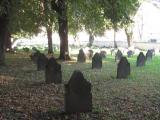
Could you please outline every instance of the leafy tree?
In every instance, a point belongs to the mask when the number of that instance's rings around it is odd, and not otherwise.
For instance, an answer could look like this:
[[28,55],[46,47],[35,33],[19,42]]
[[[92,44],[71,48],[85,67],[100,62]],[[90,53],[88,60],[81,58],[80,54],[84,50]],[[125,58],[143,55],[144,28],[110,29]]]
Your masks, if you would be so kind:
[[126,22],[131,20],[130,17],[137,9],[139,5],[139,0],[120,0],[122,1],[114,0],[102,0],[101,3],[105,19],[109,19],[111,23],[112,27],[114,30],[114,47],[117,48],[116,39],[116,32],[119,28],[123,28],[125,23],[126,24],[130,23],[131,22]]

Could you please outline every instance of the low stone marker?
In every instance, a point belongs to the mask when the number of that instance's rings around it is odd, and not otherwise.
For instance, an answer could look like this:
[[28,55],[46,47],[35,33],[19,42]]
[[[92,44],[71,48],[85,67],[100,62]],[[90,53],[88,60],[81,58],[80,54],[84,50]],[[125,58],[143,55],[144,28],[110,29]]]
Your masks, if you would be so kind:
[[99,53],[95,53],[95,54],[92,59],[92,69],[97,68],[98,69],[102,68],[102,58],[100,54]]
[[86,80],[81,72],[77,70],[75,70],[72,75],[68,83],[68,84],[65,85],[65,99],[64,97],[65,103],[65,109],[64,107],[65,112],[69,114],[72,113],[82,113],[91,112],[92,110],[92,97],[91,88],[91,84]]
[[62,78],[61,65],[57,63],[57,62],[53,57],[49,59],[46,65],[45,74],[45,81],[47,84],[52,83],[58,84],[62,83]]
[[120,61],[120,60],[123,56],[122,52],[119,50],[118,50],[115,56],[115,61]]
[[130,49],[127,53],[128,58],[129,57],[132,57],[134,54],[135,53],[131,50]]
[[140,52],[137,58],[136,66],[138,67],[145,66],[146,59],[143,53],[144,52]]
[[130,74],[130,70],[131,72],[130,68],[130,64],[127,59],[126,57],[122,57],[119,63],[118,62],[117,73],[117,78],[120,79],[127,78]]
[[32,55],[31,53],[30,57],[34,64],[35,63],[36,65],[38,57],[40,53],[41,52],[37,50],[37,51],[32,52]]
[[102,58],[106,58],[107,52],[103,50],[104,51],[100,51],[100,55]]
[[81,50],[80,48],[79,53],[77,57],[77,61],[80,62],[85,62],[86,60],[86,56],[82,48]]
[[39,53],[37,60],[37,69],[38,71],[42,70],[46,70],[45,69],[48,59],[43,53]]
[[93,53],[93,50],[89,49],[87,53],[87,55],[88,59],[92,59],[94,51]]
[[153,51],[152,50],[148,50],[146,54],[146,61],[151,61],[153,56]]

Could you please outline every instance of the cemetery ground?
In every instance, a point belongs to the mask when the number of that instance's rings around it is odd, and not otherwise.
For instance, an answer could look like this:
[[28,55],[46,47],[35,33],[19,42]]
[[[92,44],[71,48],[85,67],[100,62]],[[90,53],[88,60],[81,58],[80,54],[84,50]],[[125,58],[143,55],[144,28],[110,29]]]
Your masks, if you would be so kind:
[[[102,69],[91,69],[91,61],[89,60],[85,63],[79,63],[75,60],[67,62],[63,62],[59,61],[62,65],[62,69],[63,83],[67,83],[75,69],[81,70],[85,77],[92,85],[92,94],[93,108],[92,113],[85,114],[81,114],[81,119],[84,120],[150,120],[160,120],[160,56],[154,56],[152,62],[147,62],[146,66],[142,67],[136,67],[136,55],[128,59],[131,64],[131,75],[126,79],[116,79],[117,64],[115,63],[114,56],[108,55],[107,54],[107,58],[103,59],[103,65]],[[20,52],[13,54],[7,53],[6,59],[7,67],[0,67],[0,120],[27,120],[29,119],[48,120],[50,116],[53,120],[56,119],[55,115],[53,114],[63,108],[64,104],[64,88],[63,84],[59,85],[49,84],[45,84],[45,78],[44,71],[37,71],[36,66],[29,58],[29,53]]]

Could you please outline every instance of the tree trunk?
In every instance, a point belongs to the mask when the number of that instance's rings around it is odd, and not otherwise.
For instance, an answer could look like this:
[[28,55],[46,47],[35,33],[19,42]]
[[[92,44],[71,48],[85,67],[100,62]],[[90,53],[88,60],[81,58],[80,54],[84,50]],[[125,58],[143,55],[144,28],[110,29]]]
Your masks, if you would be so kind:
[[114,29],[114,48],[117,48],[116,35],[116,29]]
[[133,34],[132,31],[130,32],[126,29],[128,28],[125,28],[125,32],[127,39],[128,47],[132,46],[131,45],[132,37]]
[[11,34],[8,29],[5,36],[5,51],[9,52],[12,51],[12,45],[11,38]]
[[93,44],[94,40],[94,36],[91,32],[89,35],[89,45],[88,45],[90,48]]
[[5,65],[5,39],[7,31],[7,23],[8,25],[7,20],[7,16],[4,14],[3,13],[0,17],[0,66]]
[[48,28],[47,27],[47,31],[48,45],[48,54],[52,54],[53,53],[52,40],[52,29]]
[[70,60],[68,46],[68,24],[67,13],[67,9],[66,0],[52,0],[52,9],[56,11],[58,14],[58,19],[59,29],[58,33],[59,31],[60,41],[60,54],[59,59],[62,60]]

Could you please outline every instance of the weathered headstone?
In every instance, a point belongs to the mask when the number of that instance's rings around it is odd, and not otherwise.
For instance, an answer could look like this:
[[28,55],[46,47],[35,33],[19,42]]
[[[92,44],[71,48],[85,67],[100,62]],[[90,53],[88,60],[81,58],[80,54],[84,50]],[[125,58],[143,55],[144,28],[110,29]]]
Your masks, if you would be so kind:
[[146,61],[146,59],[143,53],[144,52],[140,52],[137,58],[136,66],[139,67],[144,66]]
[[53,57],[49,59],[46,65],[45,74],[45,81],[47,84],[52,83],[58,84],[62,83],[62,78],[61,65],[57,63],[57,62]]
[[65,112],[68,113],[80,113],[91,112],[92,110],[92,100],[91,85],[84,77],[82,73],[80,71],[76,70],[77,71],[74,71],[68,83],[68,84],[65,85]]
[[118,50],[115,56],[115,61],[120,61],[120,60],[123,56],[122,52],[119,50]]
[[131,72],[130,68],[130,64],[127,59],[126,57],[122,57],[119,63],[118,62],[117,73],[117,78],[120,79],[127,78],[130,74],[130,70]]
[[103,50],[104,51],[100,51],[100,55],[102,58],[106,58],[107,52]]
[[88,59],[92,59],[93,55],[93,50],[89,49],[87,52],[87,55]]
[[100,54],[99,53],[95,53],[95,54],[92,59],[92,69],[97,68],[98,69],[102,68],[102,58]]
[[38,71],[42,70],[46,70],[45,69],[48,59],[43,53],[39,53],[37,60],[37,69]]
[[146,61],[151,61],[153,56],[153,51],[152,50],[148,50],[146,54]]
[[77,59],[78,62],[85,62],[86,60],[86,56],[82,48],[81,50],[80,48],[79,53]]
[[37,61],[37,60],[40,54],[40,51],[36,50],[38,51],[32,52],[32,55],[31,53],[30,57],[34,64],[35,63],[36,65]]
[[128,58],[129,57],[132,57],[134,54],[135,53],[131,50],[130,49],[127,53]]

